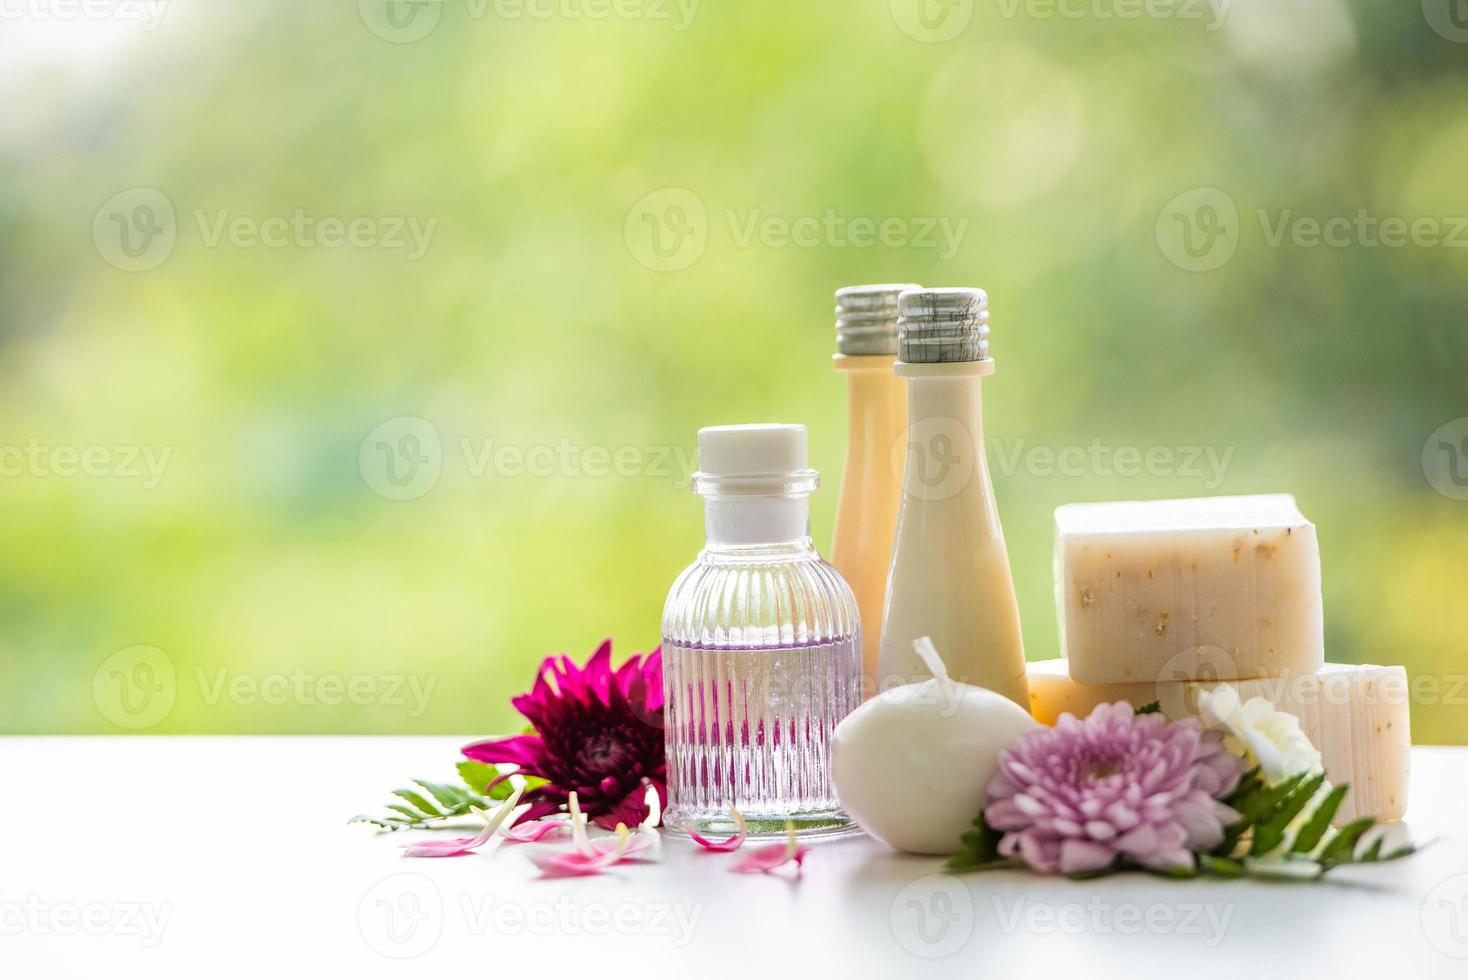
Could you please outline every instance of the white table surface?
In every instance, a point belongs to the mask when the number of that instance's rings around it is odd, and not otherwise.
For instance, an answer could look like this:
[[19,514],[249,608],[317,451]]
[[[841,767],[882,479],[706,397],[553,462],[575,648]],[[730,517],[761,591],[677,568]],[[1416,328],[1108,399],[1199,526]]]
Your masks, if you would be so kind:
[[1468,748],[1416,748],[1409,827],[1415,839],[1439,839],[1426,853],[1395,864],[1342,869],[1326,885],[1162,880],[1141,874],[1077,883],[1010,872],[934,877],[942,861],[896,854],[864,836],[814,846],[800,878],[730,874],[727,855],[705,854],[682,840],[663,839],[651,864],[624,864],[597,878],[546,880],[526,860],[527,844],[456,859],[406,859],[399,854],[405,835],[380,835],[345,818],[378,807],[411,776],[448,780],[460,741],[452,738],[147,738],[0,738],[0,977],[355,977],[483,975],[534,969],[549,977],[724,977],[894,977],[912,974],[976,977],[1144,977],[1166,969],[1191,977],[1383,977],[1419,980],[1468,977]]

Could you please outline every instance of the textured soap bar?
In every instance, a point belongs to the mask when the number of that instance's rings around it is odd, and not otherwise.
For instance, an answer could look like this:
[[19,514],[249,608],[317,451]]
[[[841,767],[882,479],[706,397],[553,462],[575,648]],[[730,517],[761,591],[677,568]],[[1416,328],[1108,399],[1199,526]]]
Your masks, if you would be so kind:
[[1319,556],[1314,526],[1302,516],[1289,494],[1160,501],[1064,505],[1056,510],[1055,574],[1062,650],[1075,677],[1089,683],[1154,682],[1160,680],[1226,680],[1315,672],[1325,662]]
[[[1230,682],[1243,700],[1260,695],[1300,719],[1302,730],[1321,751],[1329,780],[1352,784],[1337,818],[1338,823],[1369,814],[1385,820],[1399,819],[1406,810],[1410,744],[1409,691],[1405,669],[1399,666],[1325,664],[1319,672]],[[1176,681],[1156,683],[1085,684],[1072,679],[1062,658],[1027,664],[1032,715],[1040,722],[1051,726],[1065,711],[1084,718],[1096,705],[1121,700],[1138,707],[1157,700],[1168,717],[1196,716],[1199,691],[1215,685],[1211,683]]]

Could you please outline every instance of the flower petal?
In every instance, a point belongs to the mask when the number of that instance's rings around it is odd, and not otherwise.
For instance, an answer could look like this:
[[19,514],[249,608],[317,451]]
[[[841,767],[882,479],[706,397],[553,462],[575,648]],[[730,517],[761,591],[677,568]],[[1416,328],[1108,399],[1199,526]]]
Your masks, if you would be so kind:
[[1097,843],[1084,841],[1079,839],[1070,839],[1063,842],[1060,849],[1059,869],[1062,874],[1078,874],[1101,870],[1111,864],[1115,859],[1115,853],[1112,848]]
[[737,808],[731,807],[731,814],[737,828],[736,833],[721,841],[713,841],[705,838],[689,827],[685,826],[683,830],[698,844],[707,850],[718,852],[728,852],[738,849],[744,842],[747,836],[747,825],[745,819]]
[[502,831],[503,836],[508,840],[519,843],[533,843],[564,830],[569,830],[569,823],[563,820],[547,818],[519,823]]
[[578,850],[539,851],[530,855],[531,860],[546,877],[562,877],[594,875],[619,862],[627,852],[631,844],[630,835],[625,826],[621,826],[614,846],[603,849],[594,849],[589,852]]
[[809,849],[798,844],[793,823],[787,821],[787,840],[781,843],[766,845],[750,852],[731,865],[731,870],[738,873],[768,873],[792,861],[796,864],[798,874],[803,865],[803,860]]

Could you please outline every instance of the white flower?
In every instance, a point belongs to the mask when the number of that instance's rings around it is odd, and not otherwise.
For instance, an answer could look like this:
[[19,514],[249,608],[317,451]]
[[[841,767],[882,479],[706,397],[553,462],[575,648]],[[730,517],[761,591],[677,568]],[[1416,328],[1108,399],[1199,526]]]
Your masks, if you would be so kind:
[[[1304,733],[1297,717],[1281,710],[1265,698],[1256,696],[1242,703],[1236,690],[1226,683],[1200,693],[1199,706],[1205,725],[1224,728],[1232,738],[1225,741],[1231,751],[1247,752],[1259,766],[1262,779],[1270,786],[1298,774],[1315,775],[1324,771],[1322,755]],[[1259,873],[1293,877],[1311,877],[1320,874],[1320,867],[1312,862],[1286,858],[1296,836],[1309,821],[1331,790],[1329,780],[1324,782],[1286,829],[1283,844],[1272,853],[1252,860],[1251,864]],[[1243,744],[1228,745],[1229,741]]]
[[1242,704],[1235,689],[1230,684],[1220,684],[1213,689],[1200,692],[1199,705],[1204,721],[1212,727],[1222,727],[1248,750],[1260,767],[1263,778],[1270,784],[1300,773],[1317,773],[1324,769],[1322,755],[1304,733],[1296,716],[1280,710],[1265,698],[1255,696]]

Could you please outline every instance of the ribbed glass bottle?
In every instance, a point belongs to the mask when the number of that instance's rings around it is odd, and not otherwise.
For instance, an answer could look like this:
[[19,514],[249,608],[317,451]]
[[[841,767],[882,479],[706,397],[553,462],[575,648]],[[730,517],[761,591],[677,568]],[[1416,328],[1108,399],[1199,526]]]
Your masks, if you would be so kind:
[[837,723],[861,703],[861,628],[855,597],[838,572],[818,555],[809,535],[807,494],[817,487],[817,474],[805,467],[805,429],[800,426],[734,426],[700,431],[701,468],[693,487],[706,498],[707,545],[669,590],[662,623],[669,797],[665,825],[675,830],[689,827],[704,835],[732,833],[731,806],[740,809],[753,836],[782,835],[789,820],[802,836],[845,833],[853,826],[838,804],[829,778],[829,739]]

